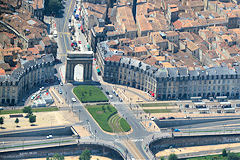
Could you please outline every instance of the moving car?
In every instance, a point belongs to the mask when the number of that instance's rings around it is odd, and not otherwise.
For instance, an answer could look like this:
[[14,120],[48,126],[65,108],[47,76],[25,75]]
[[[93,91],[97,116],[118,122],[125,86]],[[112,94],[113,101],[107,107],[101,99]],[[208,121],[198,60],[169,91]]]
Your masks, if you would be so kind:
[[152,121],[156,120],[156,117],[151,117],[150,120]]
[[184,119],[191,119],[191,117],[187,116],[185,116]]
[[54,138],[53,137],[52,135],[49,135],[45,138],[50,139]]
[[168,117],[168,119],[175,119],[175,117]]
[[59,90],[59,94],[62,94],[62,90],[60,88]]
[[74,98],[72,98],[72,102],[76,102],[76,99]]

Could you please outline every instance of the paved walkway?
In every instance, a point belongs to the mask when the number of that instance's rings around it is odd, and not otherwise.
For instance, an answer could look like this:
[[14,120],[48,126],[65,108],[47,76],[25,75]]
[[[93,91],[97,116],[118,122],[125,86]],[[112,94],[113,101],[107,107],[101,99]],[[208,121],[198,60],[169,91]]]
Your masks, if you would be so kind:
[[209,145],[200,146],[190,147],[186,147],[178,148],[166,149],[157,153],[156,155],[157,157],[161,157],[164,156],[164,157],[168,156],[173,153],[177,155],[178,155],[179,158],[188,157],[200,156],[209,155],[221,154],[222,150],[225,149],[236,152],[239,152],[240,150],[240,143],[230,143],[232,144],[227,144]]

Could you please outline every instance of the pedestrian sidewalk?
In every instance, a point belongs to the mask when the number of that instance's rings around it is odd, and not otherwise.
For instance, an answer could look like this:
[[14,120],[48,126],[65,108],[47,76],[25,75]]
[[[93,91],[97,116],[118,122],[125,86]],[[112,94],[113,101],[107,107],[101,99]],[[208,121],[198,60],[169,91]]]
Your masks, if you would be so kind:
[[51,105],[54,105],[58,107],[65,107],[69,105],[65,102],[65,101],[63,97],[58,93],[54,87],[50,87],[49,90],[49,91],[52,96],[54,100],[54,103]]

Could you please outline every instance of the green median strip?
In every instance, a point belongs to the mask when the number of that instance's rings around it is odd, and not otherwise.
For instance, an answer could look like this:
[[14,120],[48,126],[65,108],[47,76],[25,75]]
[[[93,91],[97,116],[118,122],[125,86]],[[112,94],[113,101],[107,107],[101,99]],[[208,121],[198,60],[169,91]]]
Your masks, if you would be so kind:
[[173,111],[174,110],[168,109],[143,109],[145,113],[172,113]]
[[24,147],[35,146],[40,145],[51,144],[60,143],[61,144],[62,143],[74,141],[75,140],[65,140],[61,141],[57,141],[51,142],[42,143],[32,144],[24,145],[14,146],[4,147],[0,148],[1,149],[3,149],[15,148]]
[[74,93],[80,101],[84,103],[91,102],[108,102],[108,99],[104,94],[98,87],[86,85],[82,85],[75,87],[73,90]]
[[143,103],[145,104],[140,104],[141,107],[161,107],[174,106],[174,104],[170,103]]
[[130,131],[131,127],[130,126],[124,118],[121,118],[120,121],[120,125],[123,131],[126,132]]
[[[35,112],[46,112],[52,111],[56,111],[60,110],[56,107],[47,107],[45,108],[33,108],[32,111]],[[21,109],[15,109],[13,110],[2,110],[0,111],[0,115],[9,114],[14,114],[23,113],[23,110]]]
[[131,128],[125,119],[121,118],[117,112],[116,108],[111,105],[87,105],[86,107],[88,111],[96,121],[99,125],[104,131],[113,133],[114,132],[119,132],[123,131],[126,132],[130,130]]
[[110,105],[91,105],[86,106],[86,107],[88,111],[93,117],[97,122],[101,128],[105,131],[109,132],[113,132],[112,128],[109,125],[108,121],[112,115],[118,111],[112,106]]

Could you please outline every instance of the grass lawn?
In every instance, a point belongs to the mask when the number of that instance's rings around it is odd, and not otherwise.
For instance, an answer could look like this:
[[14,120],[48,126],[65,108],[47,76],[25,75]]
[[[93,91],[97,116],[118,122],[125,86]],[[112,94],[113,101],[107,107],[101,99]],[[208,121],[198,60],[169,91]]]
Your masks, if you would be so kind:
[[[32,111],[35,112],[46,112],[52,111],[56,111],[60,110],[56,107],[47,107],[45,108],[33,108]],[[16,109],[14,110],[2,110],[0,111],[0,115],[7,114],[14,114],[23,113],[23,110],[21,109]]]
[[126,132],[130,131],[131,127],[130,126],[124,118],[121,118],[120,121],[120,125],[123,131]]
[[144,104],[140,104],[141,107],[163,107],[175,105],[171,103],[146,103]]
[[170,109],[143,109],[145,113],[170,113],[174,111]]
[[109,126],[108,121],[111,116],[118,111],[112,106],[110,105],[92,105],[90,106],[91,105],[87,106],[86,107],[89,112],[97,122],[101,128],[105,131],[109,132],[113,132],[112,128]]
[[116,109],[111,105],[88,105],[86,107],[89,112],[97,122],[101,128],[105,131],[110,132],[126,132],[130,130],[131,128],[129,124],[128,124],[126,120],[120,117],[119,116]]
[[89,102],[107,102],[108,100],[108,99],[103,93],[100,89],[94,86],[85,85],[81,85],[76,87],[73,89],[74,94],[77,96],[80,101],[84,103]]

